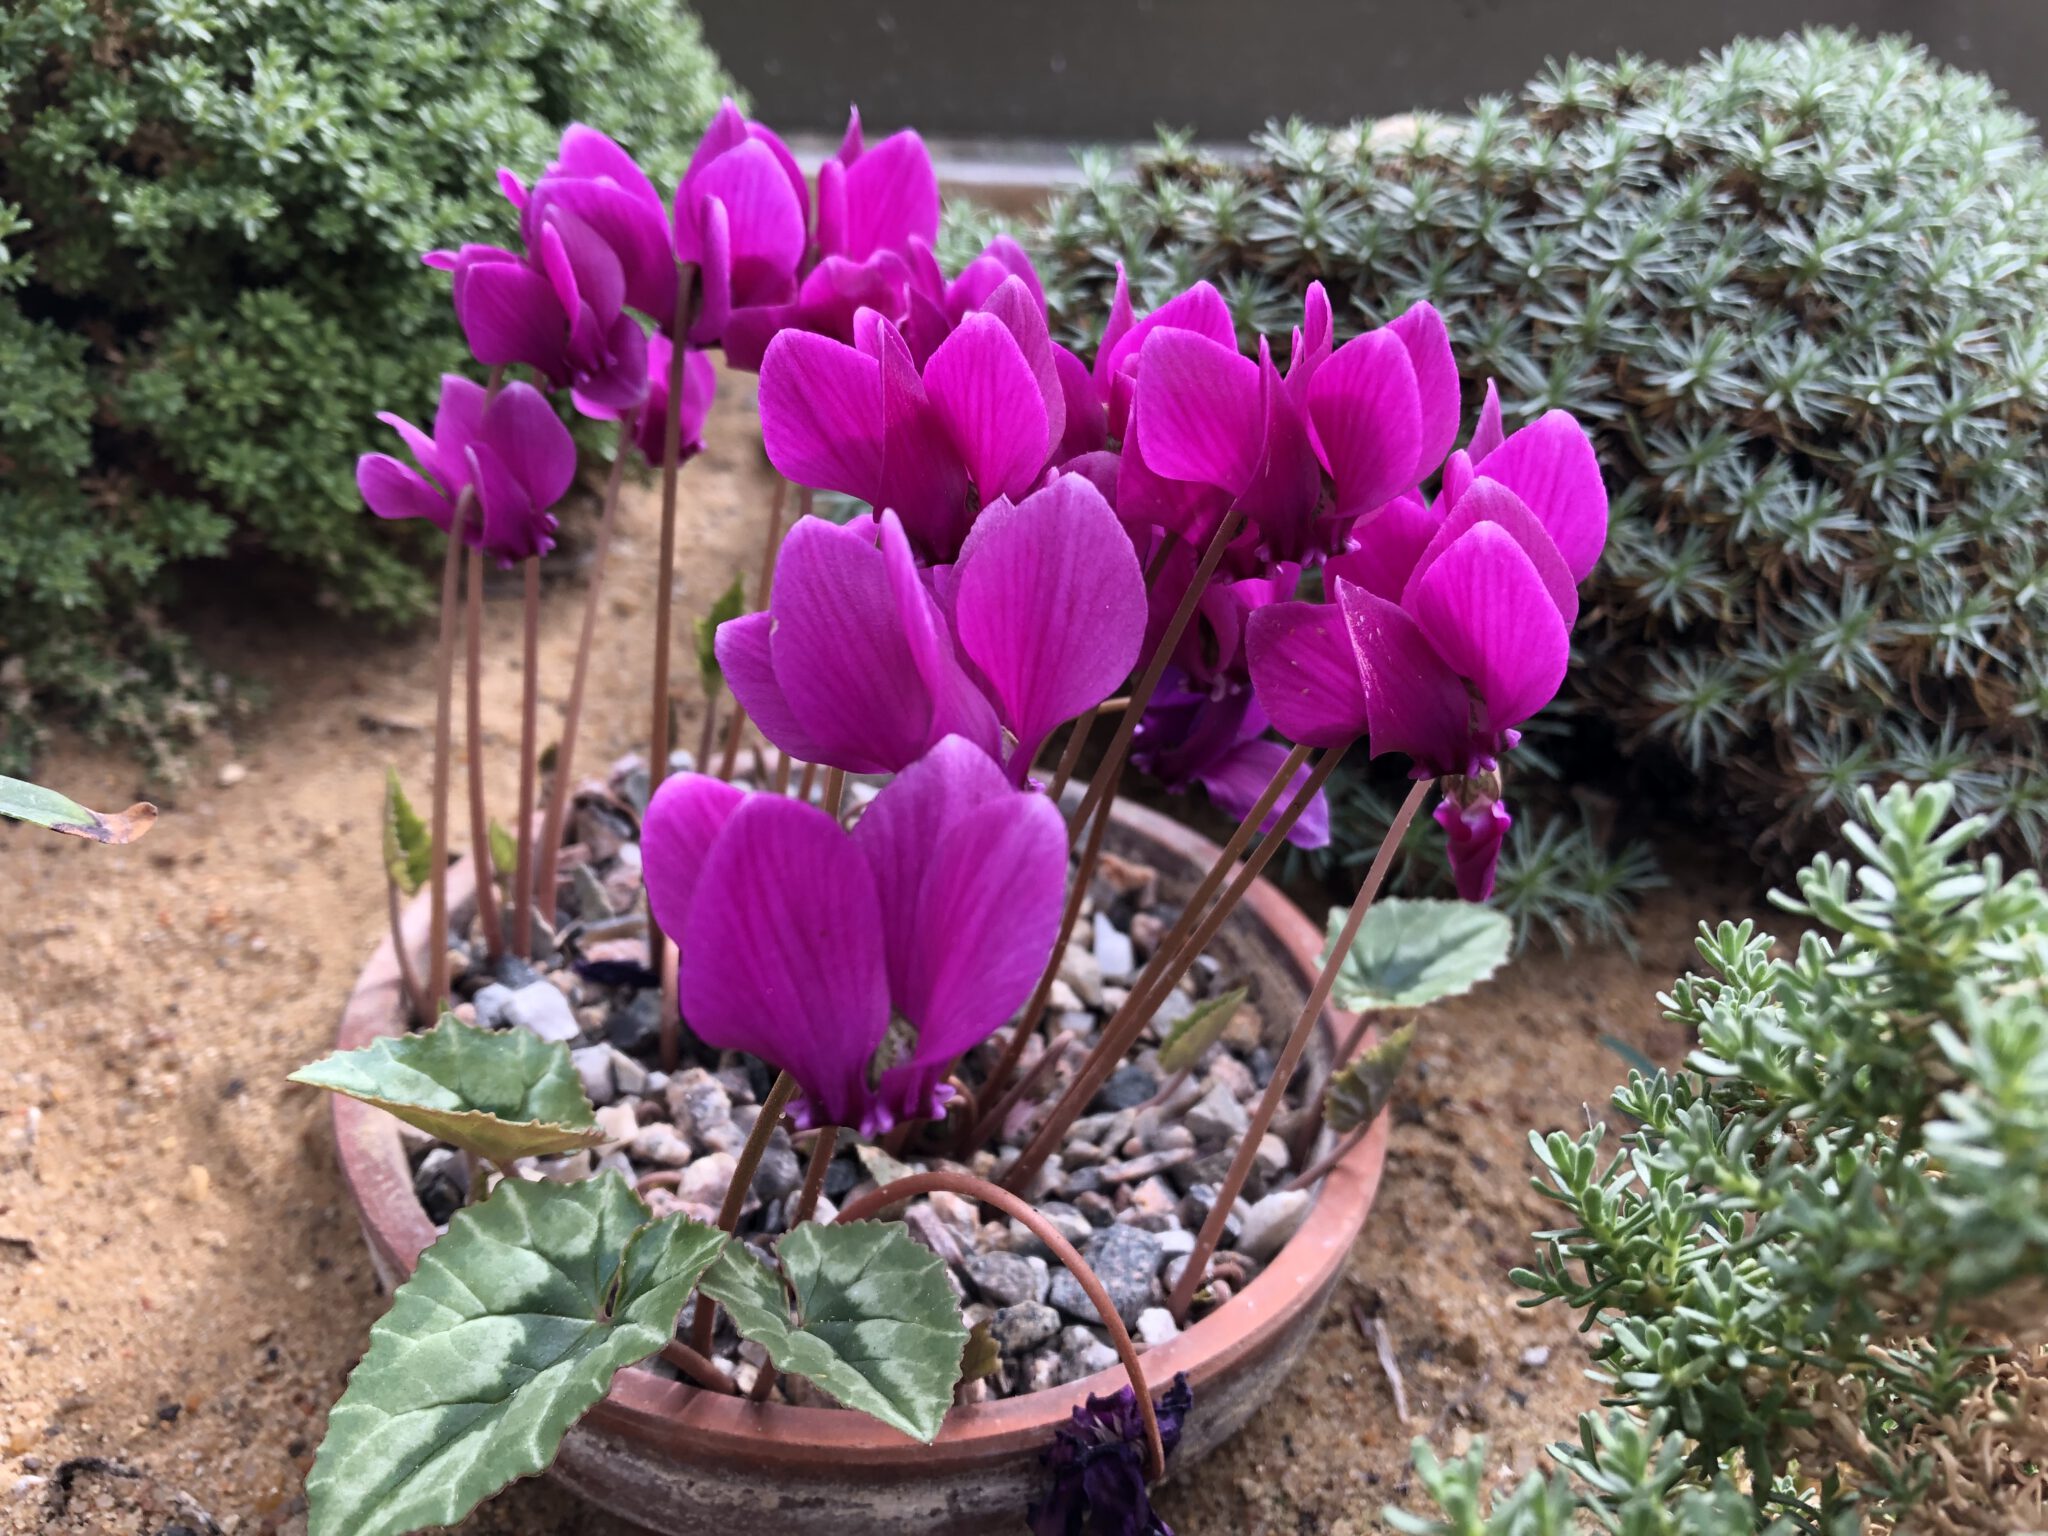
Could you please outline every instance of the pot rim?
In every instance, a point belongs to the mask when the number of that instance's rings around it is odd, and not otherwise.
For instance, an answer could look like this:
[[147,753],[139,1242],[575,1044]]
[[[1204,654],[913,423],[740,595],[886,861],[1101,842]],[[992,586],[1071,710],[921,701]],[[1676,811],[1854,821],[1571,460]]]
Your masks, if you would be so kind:
[[[880,1472],[955,1472],[995,1456],[1043,1449],[1051,1432],[1091,1395],[1116,1391],[1126,1381],[1121,1364],[1061,1387],[950,1409],[938,1438],[927,1447],[856,1411],[753,1402],[673,1381],[636,1366],[622,1370],[582,1425],[665,1451],[679,1461],[740,1461],[766,1469],[813,1470],[821,1459]],[[1383,1115],[1364,1139],[1323,1178],[1301,1227],[1244,1291],[1142,1358],[1155,1392],[1178,1372],[1187,1372],[1197,1392],[1277,1339],[1294,1311],[1319,1302],[1365,1224],[1383,1171],[1388,1123]],[[382,1110],[339,1094],[330,1100],[338,1158],[374,1256],[387,1272],[410,1276],[421,1252],[438,1236],[414,1193],[397,1120]],[[356,1049],[402,1028],[401,983],[391,937],[386,933],[355,983],[336,1034],[336,1050]],[[1325,934],[1263,876],[1247,891],[1242,909],[1272,934],[1306,979],[1313,981]],[[1118,799],[1112,813],[1124,830],[1204,869],[1220,851],[1210,840],[1158,812]],[[447,900],[451,913],[473,898],[473,864],[466,857],[449,869]],[[402,920],[407,943],[424,950],[430,916],[424,890],[408,906]],[[1352,1017],[1327,1006],[1318,1026],[1335,1046]]]

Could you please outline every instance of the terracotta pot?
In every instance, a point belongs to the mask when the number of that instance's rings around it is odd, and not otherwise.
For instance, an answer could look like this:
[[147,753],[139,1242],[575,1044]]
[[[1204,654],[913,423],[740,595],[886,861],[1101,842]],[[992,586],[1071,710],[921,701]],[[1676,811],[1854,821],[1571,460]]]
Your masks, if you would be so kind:
[[[1040,1454],[1083,1398],[1124,1385],[1120,1368],[1061,1388],[953,1410],[935,1444],[923,1447],[855,1411],[745,1403],[634,1368],[620,1373],[609,1395],[567,1437],[550,1475],[595,1505],[670,1536],[854,1536],[866,1532],[988,1532],[1021,1528],[1023,1511],[1044,1489]],[[1371,1205],[1383,1169],[1385,1119],[1324,1181],[1301,1230],[1243,1292],[1143,1360],[1156,1389],[1181,1370],[1192,1377],[1195,1403],[1174,1462],[1186,1465],[1244,1426],[1305,1349]],[[396,1121],[381,1111],[336,1095],[332,1109],[340,1158],[379,1274],[392,1285],[409,1274],[436,1232],[415,1196]],[[1323,941],[1322,929],[1262,880],[1218,939],[1247,973],[1274,1036],[1297,1017]],[[1119,802],[1109,845],[1158,869],[1168,901],[1190,890],[1217,852],[1213,844],[1157,813]],[[356,1048],[403,1028],[398,971],[388,936],[358,979],[337,1034],[339,1048]],[[1328,1011],[1309,1058],[1319,1068],[1350,1021]],[[428,918],[424,892],[405,915],[405,940],[424,956]],[[465,913],[474,894],[466,862],[451,871],[450,910]]]

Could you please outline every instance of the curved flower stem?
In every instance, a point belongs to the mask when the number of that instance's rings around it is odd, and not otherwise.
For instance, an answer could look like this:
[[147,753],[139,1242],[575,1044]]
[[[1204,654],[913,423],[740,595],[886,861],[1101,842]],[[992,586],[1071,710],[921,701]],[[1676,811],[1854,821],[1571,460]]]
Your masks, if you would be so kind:
[[[759,1165],[786,1106],[796,1092],[797,1082],[786,1070],[778,1074],[743,1147],[722,1204],[717,1226],[728,1235],[734,1232]],[[716,1307],[701,1296],[693,1329],[692,1345],[702,1354],[710,1354]]]
[[1065,790],[1086,740],[1102,710],[1099,705],[1086,710],[1073,724],[1047,793],[1056,805]]
[[1369,1132],[1374,1121],[1369,1121],[1356,1127],[1339,1140],[1325,1156],[1286,1185],[1287,1190],[1301,1190],[1309,1187],[1326,1175],[1356,1148]]
[[466,733],[471,849],[476,871],[475,886],[479,920],[490,959],[494,961],[504,952],[504,935],[500,918],[485,796],[483,759],[481,618],[484,566],[481,549],[471,548],[466,561],[465,642]]
[[403,993],[411,1020],[423,1027],[430,1022],[423,986],[402,930],[402,904],[397,882],[387,874],[387,905],[392,942],[400,974]]
[[1047,1043],[1046,1047],[1003,1096],[974,1122],[967,1138],[966,1146],[970,1153],[998,1134],[1010,1115],[1052,1071],[1079,1037],[1071,1030],[1062,1030]]
[[606,483],[598,534],[585,599],[583,618],[562,729],[556,754],[551,790],[540,839],[540,854],[535,888],[546,912],[553,913],[558,871],[558,859],[567,809],[574,792],[573,766],[589,666],[626,460],[632,439],[630,419],[622,423],[619,439]]
[[[1027,1147],[1001,1176],[1001,1181],[1014,1189],[1026,1186],[1130,1048],[1184,972],[1205,949],[1263,871],[1342,758],[1345,747],[1327,749],[1317,765],[1215,903],[1195,922],[1198,906],[1191,902],[1160,945],[1124,1004],[1105,1027],[1100,1040]],[[1232,845],[1240,848],[1266,814],[1256,803],[1216,864],[1218,870],[1230,866]],[[1284,787],[1289,775],[1277,772],[1267,791],[1277,797],[1276,784]],[[1185,932],[1184,941],[1174,944],[1175,932]],[[1266,811],[1273,803],[1261,795]]]
[[[511,953],[524,958],[532,948],[534,877],[534,808],[537,784],[537,764],[540,573],[539,556],[529,557],[524,563],[522,618],[522,701],[518,800],[516,808],[516,860],[510,919]],[[553,912],[546,915],[552,929]]]
[[1164,1452],[1154,1407],[1139,1356],[1104,1286],[1084,1259],[1048,1219],[1020,1197],[986,1180],[963,1172],[944,1170],[912,1175],[889,1183],[847,1206],[835,1220],[841,1223],[869,1219],[918,1195],[947,1192],[990,1205],[1026,1226],[1072,1274],[1100,1316],[1130,1380],[1145,1429],[1148,1479],[1156,1479],[1164,1474]]
[[1434,780],[1417,779],[1388,830],[1337,937],[1331,942],[1316,980],[1239,1144],[1233,1161],[1168,1303],[1177,1321],[1184,1319],[1195,1290],[1201,1284],[1236,1200],[1245,1185],[1260,1144],[1271,1125],[1320,1014],[1327,1003],[1337,975],[1384,880],[1402,840]]
[[452,751],[452,701],[458,580],[464,543],[463,529],[473,498],[469,487],[459,494],[450,527],[442,581],[440,627],[436,665],[436,716],[430,835],[430,909],[428,1009],[437,1011],[449,994],[447,878],[450,771]]
[[[677,1339],[672,1339],[661,1349],[661,1357],[676,1367],[699,1385],[710,1390],[736,1396],[738,1388],[732,1377],[707,1355]],[[698,1300],[700,1309],[711,1305],[700,1293]]]
[[[811,1220],[823,1189],[827,1170],[835,1154],[839,1130],[837,1126],[827,1125],[820,1129],[811,1147],[803,1184],[797,1202],[785,1224],[786,1231]],[[779,1375],[771,1361],[763,1361],[749,1397],[755,1403],[766,1402]]]

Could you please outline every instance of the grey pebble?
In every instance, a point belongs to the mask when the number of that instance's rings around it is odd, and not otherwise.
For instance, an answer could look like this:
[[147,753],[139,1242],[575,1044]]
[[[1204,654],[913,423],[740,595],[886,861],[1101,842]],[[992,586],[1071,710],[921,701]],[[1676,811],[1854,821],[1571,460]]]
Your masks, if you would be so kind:
[[503,1004],[500,1014],[505,1027],[523,1028],[545,1041],[562,1042],[580,1039],[581,1031],[567,997],[554,985],[546,981],[536,981],[513,991]]
[[986,1300],[999,1306],[1008,1307],[1044,1301],[1051,1283],[1050,1269],[1045,1259],[1009,1252],[992,1252],[972,1255],[966,1259],[964,1269],[977,1290]]
[[1057,1310],[1041,1302],[1027,1301],[998,1309],[989,1323],[990,1335],[1003,1355],[1019,1354],[1052,1339],[1062,1326]]
[[[1082,1254],[1101,1282],[1117,1312],[1128,1326],[1156,1297],[1160,1249],[1157,1235],[1128,1224],[1111,1224],[1092,1236]],[[1063,1314],[1098,1324],[1102,1318],[1073,1275],[1064,1271],[1053,1277],[1048,1300]]]

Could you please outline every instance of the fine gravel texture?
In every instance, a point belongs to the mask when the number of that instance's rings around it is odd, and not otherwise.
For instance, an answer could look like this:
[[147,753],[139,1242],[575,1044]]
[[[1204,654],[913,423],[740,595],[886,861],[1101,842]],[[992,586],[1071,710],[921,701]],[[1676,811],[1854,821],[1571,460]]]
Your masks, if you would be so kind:
[[[67,744],[38,766],[41,778],[92,804],[150,793],[166,813],[145,843],[111,851],[19,828],[0,828],[8,900],[0,929],[0,1532],[40,1536],[302,1533],[303,1481],[331,1405],[385,1306],[334,1163],[324,1096],[285,1083],[286,1073],[329,1050],[343,998],[385,924],[376,827],[386,764],[422,792],[430,757],[432,636],[392,640],[341,627],[283,599],[264,617],[240,602],[209,636],[215,655],[269,690],[269,709],[216,745],[180,791],[141,782],[126,758]],[[1654,993],[1690,964],[1693,923],[1754,911],[1746,886],[1694,848],[1669,862],[1696,875],[1645,904],[1639,962],[1618,951],[1523,956],[1475,996],[1431,1009],[1395,1103],[1388,1167],[1374,1212],[1298,1375],[1240,1437],[1162,1491],[1161,1510],[1182,1536],[1351,1536],[1379,1528],[1385,1502],[1412,1502],[1407,1442],[1419,1433],[1449,1452],[1486,1433],[1495,1463],[1520,1475],[1598,1398],[1568,1314],[1520,1309],[1508,1278],[1549,1209],[1530,1191],[1526,1128],[1580,1127],[1628,1066],[1602,1036],[1670,1062],[1689,1042],[1659,1019]],[[737,573],[755,570],[768,495],[747,379],[726,378],[706,457],[686,472],[679,608],[699,613]],[[629,489],[579,757],[602,766],[646,737],[646,628],[657,496]],[[516,578],[494,589],[486,619],[487,719],[498,724],[486,773],[493,807],[509,807],[517,776],[506,744],[519,693]],[[536,1481],[507,1489],[458,1529],[466,1536],[625,1536],[626,1528]],[[544,601],[541,688],[549,732],[558,719],[581,610],[581,583],[558,578]],[[1026,1301],[1002,1325],[1041,1349],[1073,1324],[1053,1307]],[[1381,1331],[1404,1378],[1409,1423],[1402,1423],[1367,1329]],[[679,740],[696,739],[687,701]],[[574,547],[555,574],[575,576]]]

